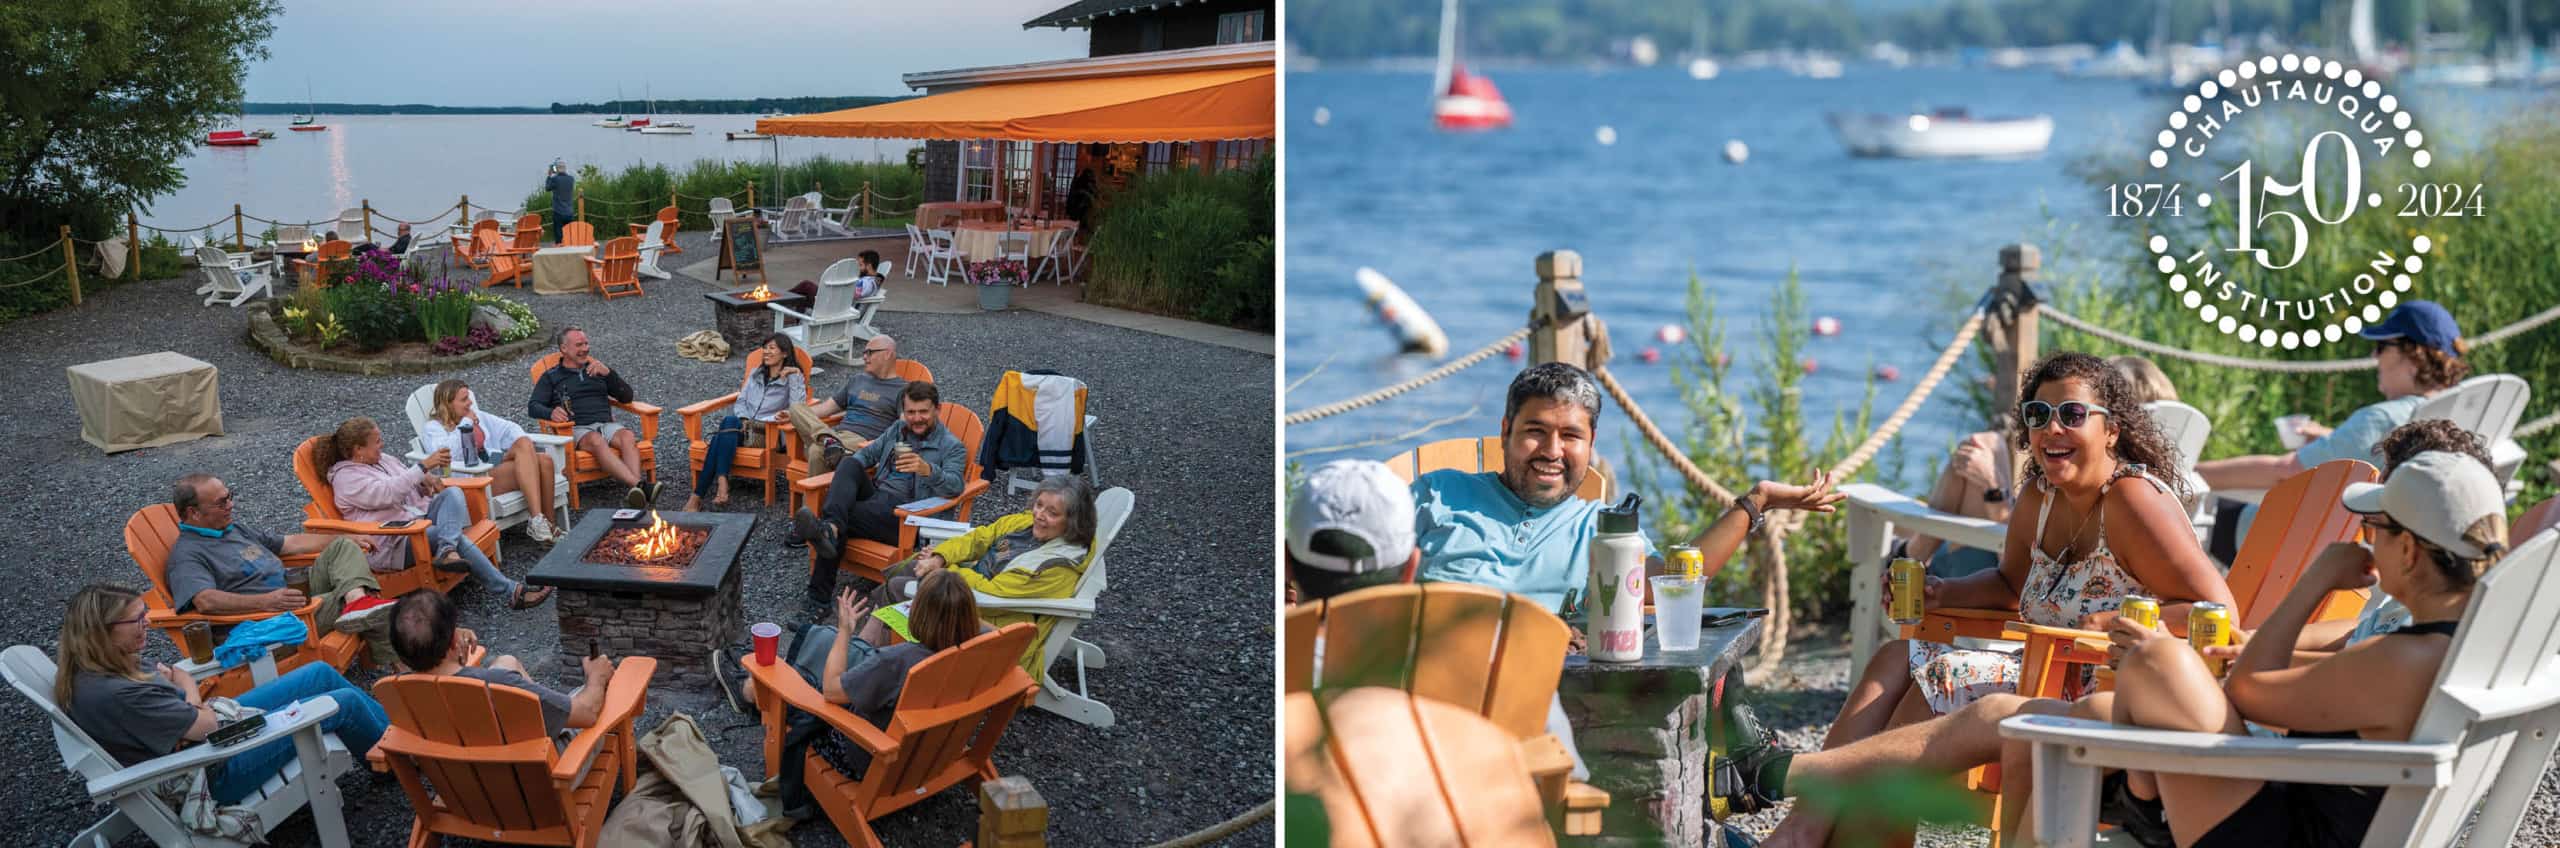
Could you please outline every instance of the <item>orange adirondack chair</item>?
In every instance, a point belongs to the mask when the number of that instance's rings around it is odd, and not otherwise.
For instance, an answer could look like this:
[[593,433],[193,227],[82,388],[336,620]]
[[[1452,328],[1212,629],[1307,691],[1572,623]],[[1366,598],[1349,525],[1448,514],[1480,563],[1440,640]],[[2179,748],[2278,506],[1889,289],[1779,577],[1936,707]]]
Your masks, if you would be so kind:
[[923,800],[964,781],[998,779],[991,755],[1016,712],[1030,701],[1039,686],[1017,662],[1032,640],[1035,626],[1018,622],[935,655],[910,669],[895,712],[886,727],[877,727],[826,699],[787,664],[742,663],[753,679],[764,731],[764,758],[769,778],[779,775],[788,706],[814,715],[873,756],[860,779],[842,774],[813,750],[806,753],[805,780],[817,803],[850,845],[876,848],[883,844],[868,822]]
[[466,266],[478,270],[489,271],[489,261],[480,242],[481,233],[486,233],[499,242],[504,242],[500,232],[501,228],[497,220],[491,219],[474,223],[468,233],[453,237],[455,255],[464,261]]
[[[781,470],[786,451],[776,449],[791,430],[786,421],[754,421],[745,426],[761,429],[762,443],[756,446],[741,445],[734,454],[731,476],[753,478],[764,487],[764,504],[771,505],[775,495],[774,475]],[[678,409],[687,441],[691,474],[698,477],[707,458],[709,446],[704,424],[705,416],[725,416],[725,410],[736,401],[739,393],[732,393],[686,406]],[[813,363],[807,351],[794,347],[796,363],[804,375],[804,395],[802,402],[812,401],[814,387],[808,384],[805,377]],[[762,347],[749,351],[744,374],[750,375],[762,366]]]
[[630,791],[636,777],[634,721],[644,707],[657,660],[632,656],[618,662],[596,724],[579,730],[565,748],[557,748],[545,730],[539,701],[529,692],[457,676],[406,674],[383,678],[372,689],[391,723],[371,755],[395,773],[415,812],[409,846],[431,846],[447,835],[495,843],[594,847],[616,791]]
[[540,213],[528,213],[520,216],[515,223],[513,247],[530,252],[539,248],[541,234],[544,228],[544,221]]
[[310,258],[293,260],[293,265],[299,278],[307,285],[326,285],[326,271],[332,264],[350,259],[352,255],[352,244],[344,239],[332,239],[319,244]]
[[[168,554],[180,531],[175,507],[164,502],[137,509],[125,525],[124,536],[128,553],[150,581],[150,588],[143,593],[148,626],[162,631],[173,643],[180,642],[180,630],[190,623],[203,622],[218,628],[272,617],[275,613],[218,614],[178,612],[168,588],[166,573]],[[319,628],[315,619],[322,603],[315,599],[293,612],[313,634],[304,645],[275,663],[279,674],[316,660],[341,668],[361,657],[368,657],[359,636]],[[253,686],[250,669],[243,666],[198,681],[204,695],[235,696]],[[283,557],[289,566],[308,566],[316,557],[316,553]]]
[[[1385,464],[1400,477],[1409,482],[1430,471],[1451,469],[1469,472],[1499,472],[1505,469],[1501,436],[1487,436],[1479,438],[1458,438],[1436,441],[1384,460]],[[1607,501],[1614,490],[1614,476],[1604,461],[1595,457],[1589,472],[1575,495],[1586,500]]]
[[2542,530],[2560,524],[2560,497],[2543,501],[2525,510],[2510,530],[2509,545],[2518,546]]
[[596,245],[594,227],[585,221],[574,221],[563,226],[561,246],[591,246]]
[[1552,828],[1571,835],[1595,835],[1610,798],[1604,791],[1568,780],[1572,764],[1561,743],[1547,732],[1546,721],[1561,675],[1571,631],[1561,618],[1532,601],[1488,587],[1453,582],[1375,586],[1291,607],[1285,619],[1284,678],[1286,692],[1336,692],[1364,686],[1385,686],[1473,710],[1507,732],[1527,764]]
[[[304,531],[405,537],[412,564],[399,572],[375,572],[385,597],[397,597],[419,589],[449,591],[469,574],[464,571],[445,571],[435,567],[423,520],[400,529],[386,528],[379,522],[346,520],[335,503],[334,492],[324,469],[315,466],[314,452],[321,435],[300,442],[293,454],[294,472],[312,499],[305,506]],[[450,478],[447,484],[463,490],[472,524],[463,531],[463,538],[496,561],[498,557],[498,525],[491,519],[487,489],[489,478]]]
[[636,239],[629,237],[612,239],[601,250],[602,257],[590,256],[586,258],[591,285],[599,295],[608,300],[620,296],[634,296],[644,294],[637,274],[639,258]]
[[1337,693],[1290,693],[1285,700],[1288,791],[1313,795],[1324,805],[1331,845],[1340,848],[1409,845],[1552,846],[1557,842],[1552,828],[1537,812],[1540,803],[1530,770],[1511,734],[1488,720],[1461,707],[1391,689],[1366,687]]
[[[875,581],[884,581],[886,568],[914,554],[919,549],[917,528],[904,522],[909,516],[938,516],[968,524],[975,499],[991,486],[982,476],[978,455],[983,433],[983,422],[974,412],[958,404],[946,401],[941,404],[940,422],[961,442],[968,457],[962,493],[940,506],[922,511],[895,510],[900,540],[895,546],[860,538],[846,537],[838,568]],[[831,470],[792,482],[793,489],[808,503],[823,504],[835,473]],[[817,566],[814,551],[810,555],[812,574]]]
[[522,289],[530,276],[531,258],[534,249],[506,245],[494,230],[480,232],[477,237],[481,240],[477,258],[485,262],[490,272],[483,286],[512,284]]
[[[787,460],[784,464],[785,479],[795,482],[809,477],[811,459],[807,454],[803,440],[798,437],[796,430],[786,421],[780,434],[784,441]],[[899,359],[893,365],[895,375],[909,382],[935,382],[931,370],[915,360]],[[801,491],[795,486],[787,489],[786,511],[795,511],[804,504]],[[841,422],[843,415],[839,413],[822,419],[831,426]]]
[[[636,400],[628,403],[614,402],[615,407],[639,418],[638,452],[644,469],[655,469],[654,443],[662,408]],[[570,482],[567,494],[571,510],[579,509],[579,488],[587,483],[611,479],[592,456],[572,442],[568,447],[569,468],[563,470]],[[529,369],[529,382],[538,381],[541,374],[555,366],[559,360],[559,354],[555,351],[540,357]],[[570,436],[574,425],[538,418],[535,423],[542,433],[560,436]]]
[[[662,208],[655,214],[655,220],[663,223],[661,230],[661,237],[665,245],[664,253],[670,255],[685,253],[676,243],[675,236],[680,226],[681,217],[677,206],[671,205]],[[647,228],[646,223],[628,224],[630,230],[629,235],[636,238],[643,236]]]

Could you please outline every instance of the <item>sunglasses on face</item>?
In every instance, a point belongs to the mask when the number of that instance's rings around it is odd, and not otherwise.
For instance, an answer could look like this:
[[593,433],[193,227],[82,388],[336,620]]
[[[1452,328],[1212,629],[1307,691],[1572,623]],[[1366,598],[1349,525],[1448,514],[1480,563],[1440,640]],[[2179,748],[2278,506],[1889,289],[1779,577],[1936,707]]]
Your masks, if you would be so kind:
[[2375,534],[2405,532],[2405,528],[2385,518],[2377,517],[2365,517],[2362,522],[2369,532]]
[[2057,405],[2038,400],[2022,404],[2019,411],[2021,420],[2028,431],[2042,430],[2057,419],[2065,429],[2077,428],[2083,425],[2091,414],[2111,415],[2111,411],[2104,407],[2077,401],[2067,401]]

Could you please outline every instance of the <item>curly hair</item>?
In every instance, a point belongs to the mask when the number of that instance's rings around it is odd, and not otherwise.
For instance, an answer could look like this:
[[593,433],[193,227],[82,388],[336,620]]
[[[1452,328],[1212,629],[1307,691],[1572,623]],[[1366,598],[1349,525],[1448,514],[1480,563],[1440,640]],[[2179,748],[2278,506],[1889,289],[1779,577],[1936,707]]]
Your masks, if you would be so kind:
[[2453,386],[2470,375],[2471,367],[2462,357],[2468,353],[2469,344],[2457,339],[2451,352],[2413,343],[2398,343],[2399,350],[2414,365],[2414,378],[2424,391],[2434,391]]
[[2434,451],[2454,453],[2472,457],[2484,467],[2495,468],[2479,437],[2447,419],[2428,419],[2408,423],[2392,430],[2374,448],[2374,454],[2382,460],[2381,467],[2386,474],[2419,453]]
[[[2029,371],[2021,387],[2022,396],[2013,400],[2012,408],[2034,397],[2045,383],[2073,379],[2090,389],[2100,406],[2106,407],[2119,435],[2113,453],[2120,463],[2144,466],[2177,497],[2183,500],[2191,494],[2182,475],[2170,473],[2181,465],[2177,451],[2147,411],[2124,373],[2099,356],[2066,351],[2041,359]],[[2009,433],[2014,446],[2022,455],[2031,452],[2028,431],[2016,415],[2010,415]],[[2041,486],[2044,482],[2041,463],[2028,462],[2022,482]]]

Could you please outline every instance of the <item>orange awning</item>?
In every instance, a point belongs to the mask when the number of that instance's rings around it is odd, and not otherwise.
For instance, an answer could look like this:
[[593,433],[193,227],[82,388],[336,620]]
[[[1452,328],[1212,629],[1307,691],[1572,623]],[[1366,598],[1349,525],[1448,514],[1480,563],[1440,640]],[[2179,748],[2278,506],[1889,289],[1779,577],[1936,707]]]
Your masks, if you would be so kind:
[[999,83],[870,107],[756,121],[757,132],[783,136],[964,140],[977,139],[1085,143],[1127,143],[1269,138],[1275,136],[1275,71],[1270,67],[1184,71],[1126,76]]

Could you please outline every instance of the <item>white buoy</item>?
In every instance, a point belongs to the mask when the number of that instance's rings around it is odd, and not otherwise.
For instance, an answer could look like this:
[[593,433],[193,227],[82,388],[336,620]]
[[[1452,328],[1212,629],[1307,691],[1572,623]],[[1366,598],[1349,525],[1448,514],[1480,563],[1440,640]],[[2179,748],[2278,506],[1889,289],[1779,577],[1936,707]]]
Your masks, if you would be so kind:
[[1448,340],[1442,329],[1418,304],[1383,274],[1370,267],[1360,267],[1355,273],[1355,279],[1370,305],[1395,334],[1402,350],[1409,353],[1422,353],[1437,357],[1446,354]]
[[1685,328],[1677,324],[1665,324],[1658,329],[1656,336],[1659,341],[1665,344],[1680,344],[1685,338]]
[[1595,132],[1595,137],[1598,143],[1604,146],[1614,145],[1617,139],[1617,132],[1612,126],[1602,125]]
[[1720,65],[1710,58],[1700,57],[1691,60],[1688,64],[1688,74],[1695,80],[1710,80],[1716,78],[1720,72]]
[[1728,140],[1723,147],[1723,157],[1729,164],[1741,164],[1749,158],[1749,150],[1746,144],[1738,140]]
[[1325,126],[1329,125],[1331,114],[1329,108],[1319,106],[1314,110],[1313,119],[1314,123],[1318,126]]
[[1629,48],[1629,58],[1640,67],[1651,67],[1659,61],[1661,51],[1649,36],[1639,35],[1632,39]]
[[1834,336],[1839,334],[1841,327],[1839,320],[1829,316],[1821,316],[1814,321],[1813,328],[1814,334],[1818,336]]

